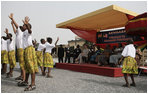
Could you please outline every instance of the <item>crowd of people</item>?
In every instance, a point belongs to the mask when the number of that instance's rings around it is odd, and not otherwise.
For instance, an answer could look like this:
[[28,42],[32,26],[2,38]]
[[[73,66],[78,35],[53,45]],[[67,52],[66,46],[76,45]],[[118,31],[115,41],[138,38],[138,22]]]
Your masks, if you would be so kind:
[[[35,75],[38,71],[39,73],[38,67],[40,67],[42,75],[48,77],[48,78],[52,78],[51,73],[50,75],[51,69],[52,67],[53,69],[53,60],[52,58],[53,48],[55,48],[59,39],[58,37],[57,40],[54,45],[53,43],[52,45],[52,38],[48,37],[47,36],[46,40],[42,38],[38,46],[36,46],[36,41],[32,41],[32,33],[33,31],[31,30],[32,26],[29,22],[30,18],[26,16],[24,20],[23,21],[23,26],[18,25],[15,21],[13,17],[13,16],[12,12],[9,16],[14,33],[16,36],[17,56],[19,63],[21,71],[20,76],[15,79],[17,80],[21,80],[17,83],[19,87],[20,86],[27,86],[24,91],[28,91],[36,89],[35,80]],[[103,66],[108,65],[112,67],[118,67],[121,63],[122,62],[122,71],[124,74],[124,76],[126,83],[124,86],[129,87],[130,85],[128,81],[128,75],[130,75],[132,80],[132,82],[131,86],[136,86],[133,75],[138,73],[138,68],[137,63],[138,61],[141,57],[141,53],[139,49],[136,50],[134,45],[133,44],[132,40],[128,41],[126,46],[122,46],[120,42],[117,47],[113,47],[113,49],[111,49],[110,45],[106,45],[106,49],[103,49],[98,46],[97,45],[97,50],[95,49],[95,45],[89,46],[85,44],[85,45],[81,47],[78,44],[75,49],[71,47],[67,46],[69,47],[63,48],[61,44],[58,48],[58,59],[59,63],[67,63],[65,62],[72,63],[78,63],[80,64],[85,63],[89,63],[96,64],[100,66]],[[7,28],[5,29],[6,36],[2,36],[1,39],[1,52],[2,74],[6,74],[8,79],[9,78],[13,76],[13,71],[16,65],[15,48],[14,40],[11,33],[9,32]],[[29,74],[31,74],[31,83],[30,85],[28,84]],[[5,72],[7,71],[7,64],[9,64],[9,72]],[[48,72],[46,72],[46,67],[48,70]],[[63,59],[64,57],[64,53],[65,55],[65,59]],[[136,54],[137,51],[137,56]]]
[[[125,46],[126,45],[124,45],[120,43],[119,42],[117,46],[113,46],[113,48],[110,47],[110,45],[106,45],[106,48],[105,49],[98,47],[100,46],[93,45],[89,46],[86,44],[84,44],[81,48],[78,44],[74,50],[74,47],[69,47],[69,46],[64,48],[61,44],[58,48],[57,54],[58,58],[58,62],[60,63],[71,63],[76,64],[74,63],[82,64],[86,63],[93,64],[97,64],[99,66],[104,66],[117,67],[121,67],[122,64],[120,63],[119,62],[122,56],[121,54]],[[136,52],[136,56],[135,58],[138,63],[139,64],[140,64],[140,60],[142,55],[141,50],[137,48],[139,46],[135,45],[134,45],[137,50]],[[68,62],[67,61],[68,59]]]
[[[53,69],[53,60],[51,54],[52,49],[55,47],[59,39],[58,37],[57,40],[54,45],[53,43],[52,45],[52,38],[48,37],[47,37],[45,42],[45,39],[41,39],[41,42],[36,50],[38,51],[35,51],[35,44],[33,40],[32,39],[32,33],[33,31],[31,29],[32,27],[30,23],[29,24],[30,18],[26,16],[23,21],[23,26],[18,25],[14,19],[13,16],[12,12],[9,16],[14,33],[16,35],[16,39],[15,43],[16,43],[17,50],[15,52],[15,47],[14,40],[12,36],[13,35],[11,31],[10,33],[6,27],[5,34],[6,32],[6,36],[2,36],[1,39],[1,61],[2,65],[1,74],[6,74],[6,78],[14,77],[13,76],[13,71],[16,65],[16,59],[15,54],[17,51],[17,56],[21,71],[20,76],[16,77],[15,80],[19,80],[18,85],[19,86],[28,86],[23,90],[28,91],[30,91],[36,89],[35,78],[35,74],[39,72],[38,67],[42,68],[41,69],[42,75],[48,77],[48,78],[52,78],[51,73],[50,75],[51,69],[52,67]],[[28,82],[29,78],[29,74],[31,74],[31,83],[30,86]],[[7,66],[9,63],[9,72],[7,72]],[[48,68],[48,72],[46,72],[46,68]]]

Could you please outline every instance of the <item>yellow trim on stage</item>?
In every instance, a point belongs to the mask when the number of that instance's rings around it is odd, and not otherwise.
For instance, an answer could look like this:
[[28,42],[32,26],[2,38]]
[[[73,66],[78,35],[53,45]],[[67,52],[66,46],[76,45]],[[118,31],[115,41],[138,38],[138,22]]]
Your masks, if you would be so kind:
[[145,21],[143,20],[147,20],[147,18],[141,18],[137,19],[129,21],[130,22],[136,22],[141,20]]

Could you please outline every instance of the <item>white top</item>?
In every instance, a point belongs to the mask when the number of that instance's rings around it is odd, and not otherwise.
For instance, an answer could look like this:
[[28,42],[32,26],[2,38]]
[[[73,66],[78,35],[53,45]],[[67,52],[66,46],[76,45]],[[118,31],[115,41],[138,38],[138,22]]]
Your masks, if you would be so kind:
[[136,50],[133,44],[130,44],[126,46],[125,47],[123,50],[121,55],[125,57],[130,56],[134,58],[135,58],[136,52]]
[[30,46],[33,46],[32,41],[32,34],[29,33],[28,30],[25,30],[23,33],[23,47],[24,49]]
[[23,48],[23,33],[20,29],[19,26],[18,29],[16,31],[16,42],[17,50],[19,48]]
[[1,51],[5,50],[8,51],[7,46],[7,40],[4,40],[2,37],[1,39]]
[[45,44],[41,44],[41,42],[38,47],[37,51],[43,51],[44,48],[46,48]]
[[82,54],[83,56],[88,57],[89,49],[83,49]]
[[52,50],[55,46],[56,45],[50,44],[47,42],[45,43],[46,49],[45,53],[46,52],[51,53]]
[[8,48],[8,52],[9,51],[15,50],[14,41],[12,40],[11,42],[10,39],[7,39]]

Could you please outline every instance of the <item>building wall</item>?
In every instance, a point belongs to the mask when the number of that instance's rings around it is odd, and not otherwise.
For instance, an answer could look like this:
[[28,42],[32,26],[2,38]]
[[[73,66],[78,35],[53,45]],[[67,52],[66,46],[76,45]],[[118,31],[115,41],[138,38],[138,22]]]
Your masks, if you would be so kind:
[[82,45],[86,42],[84,40],[80,40],[78,41],[70,41],[68,42],[69,46],[73,46],[76,47],[77,45],[84,46]]

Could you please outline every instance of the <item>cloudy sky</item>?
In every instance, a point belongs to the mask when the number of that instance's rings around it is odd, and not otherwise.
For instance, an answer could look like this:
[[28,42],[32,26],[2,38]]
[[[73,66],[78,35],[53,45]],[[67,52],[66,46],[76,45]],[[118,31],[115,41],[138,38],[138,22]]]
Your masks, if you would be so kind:
[[30,23],[32,24],[33,38],[37,39],[38,42],[41,38],[52,37],[54,42],[58,36],[60,39],[58,44],[67,44],[68,39],[69,40],[73,40],[74,39],[76,35],[69,30],[67,29],[56,28],[56,24],[63,22],[68,20],[85,14],[102,8],[112,5],[112,4],[117,5],[123,8],[130,10],[139,14],[143,13],[147,11],[147,5],[146,1],[118,1],[120,2],[112,1],[69,1],[70,2],[66,1],[33,1],[1,1],[1,35],[4,35],[3,31],[4,31],[6,27],[8,28],[10,32],[12,32],[11,23],[10,25],[10,20],[8,17],[8,16],[10,13],[14,13],[14,18],[19,25],[22,25],[22,18],[23,20],[25,16],[29,16],[30,18]]

